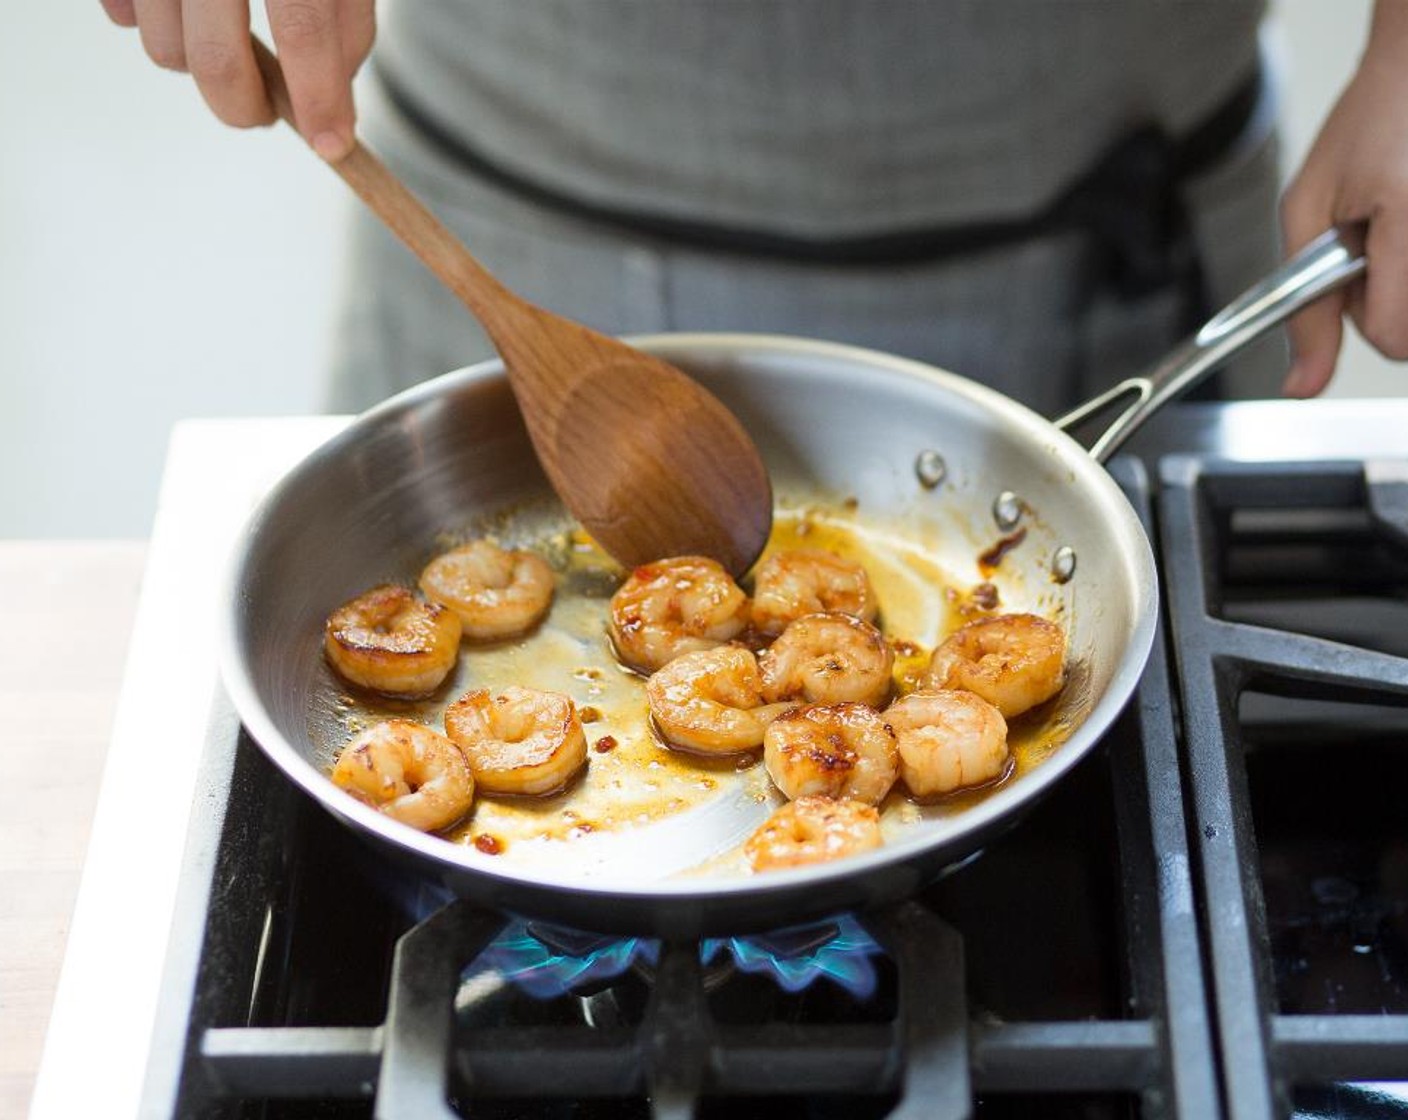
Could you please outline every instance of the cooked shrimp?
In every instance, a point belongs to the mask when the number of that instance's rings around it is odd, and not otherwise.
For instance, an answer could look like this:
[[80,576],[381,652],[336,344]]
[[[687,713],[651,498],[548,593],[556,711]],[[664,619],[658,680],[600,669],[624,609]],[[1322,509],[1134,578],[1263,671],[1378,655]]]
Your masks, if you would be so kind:
[[756,571],[752,615],[753,625],[764,634],[777,635],[791,622],[805,615],[824,612],[837,612],[873,622],[879,609],[866,571],[860,565],[829,552],[817,550],[797,550],[776,553],[765,560]]
[[719,563],[703,557],[687,556],[662,560],[636,568],[612,598],[608,629],[616,654],[627,666],[647,673],[655,671],[682,654],[720,645],[736,637],[748,622],[748,598]]
[[543,558],[529,551],[507,551],[486,540],[477,540],[434,558],[422,572],[418,585],[428,598],[448,606],[459,616],[466,637],[482,641],[506,638],[530,630],[548,610],[555,590],[552,570]]
[[587,760],[587,741],[572,699],[564,695],[508,685],[498,696],[484,689],[468,692],[445,711],[445,726],[450,739],[460,747],[482,791],[516,794],[541,794],[563,788]]
[[670,744],[709,754],[728,754],[760,747],[767,725],[778,715],[794,706],[788,703],[764,704],[761,692],[762,682],[755,654],[742,646],[728,645],[681,655],[652,674],[645,687],[650,713],[661,734]]
[[802,698],[812,703],[829,704],[852,702],[880,706],[890,693],[894,653],[875,626],[845,614],[823,613],[805,616],[791,623],[760,658],[765,699],[771,702]]
[[1032,614],[1014,614],[974,621],[955,632],[935,651],[921,686],[932,689],[964,689],[975,693],[997,707],[1008,720],[1054,696],[1064,685],[1065,638],[1061,627]]
[[900,776],[916,797],[932,797],[988,782],[1000,777],[1007,767],[1009,756],[1006,721],[996,707],[972,692],[952,690],[919,690],[895,702],[883,714],[898,742]]
[[790,799],[814,795],[851,799],[877,805],[893,786],[898,774],[898,748],[892,731],[873,709],[857,702],[803,707],[778,716],[767,728],[764,738],[764,763],[775,785]]
[[474,778],[459,748],[450,740],[427,727],[411,721],[396,719],[382,722],[356,736],[342,750],[332,772],[332,781],[351,795],[398,821],[427,832],[443,829],[455,823],[470,810],[474,793]]
[[744,842],[743,851],[752,869],[762,871],[829,861],[878,847],[882,842],[878,811],[874,807],[854,801],[811,796],[792,801],[782,806]]
[[444,681],[456,664],[461,632],[460,618],[442,605],[419,600],[408,588],[383,584],[340,606],[328,618],[325,629],[325,654],[336,671],[354,684],[395,696],[414,697],[430,694]]

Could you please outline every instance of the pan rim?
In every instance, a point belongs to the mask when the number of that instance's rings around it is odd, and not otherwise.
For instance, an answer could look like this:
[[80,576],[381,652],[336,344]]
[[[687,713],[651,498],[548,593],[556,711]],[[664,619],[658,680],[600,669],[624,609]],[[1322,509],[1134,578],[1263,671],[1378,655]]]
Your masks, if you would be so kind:
[[1110,474],[1073,439],[1027,407],[987,387],[933,365],[848,344],[771,334],[691,332],[628,336],[624,341],[674,361],[683,356],[810,355],[924,380],[1018,427],[1026,438],[1047,445],[1072,472],[1071,485],[1101,498],[1138,600],[1130,605],[1135,618],[1119,663],[1098,701],[1060,748],[1027,775],[963,811],[960,826],[917,829],[872,851],[843,860],[743,877],[697,878],[681,875],[658,879],[612,878],[607,872],[571,882],[540,868],[523,868],[404,825],[346,796],[287,739],[265,707],[243,657],[240,642],[241,602],[253,545],[283,495],[307,472],[358,438],[360,432],[455,386],[504,377],[502,362],[496,357],[429,379],[373,406],[308,454],[272,487],[244,524],[225,570],[218,655],[221,680],[247,732],[280,771],[330,812],[393,847],[427,860],[444,873],[473,875],[511,887],[570,894],[578,899],[690,902],[706,908],[713,900],[736,902],[742,897],[793,894],[887,869],[967,837],[986,835],[1020,816],[1019,809],[1034,804],[1092,751],[1132,696],[1152,648],[1158,620],[1158,585],[1152,547],[1137,516]]

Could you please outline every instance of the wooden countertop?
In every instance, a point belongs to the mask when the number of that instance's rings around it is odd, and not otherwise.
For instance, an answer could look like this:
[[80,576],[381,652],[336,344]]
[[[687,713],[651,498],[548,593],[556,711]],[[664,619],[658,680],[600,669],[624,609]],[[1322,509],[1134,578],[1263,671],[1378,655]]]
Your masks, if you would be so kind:
[[0,647],[0,765],[8,779],[0,784],[0,1120],[18,1120],[26,1115],[56,987],[124,666],[147,549],[138,542],[0,542],[0,617],[6,621]]

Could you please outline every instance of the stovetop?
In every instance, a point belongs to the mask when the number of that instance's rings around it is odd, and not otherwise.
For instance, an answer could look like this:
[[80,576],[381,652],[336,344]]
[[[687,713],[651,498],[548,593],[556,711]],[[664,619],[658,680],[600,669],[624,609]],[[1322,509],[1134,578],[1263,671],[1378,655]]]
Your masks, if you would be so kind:
[[[1402,470],[1408,401],[1179,407],[1162,418],[1115,473],[1155,529],[1165,586],[1165,626],[1135,700],[1098,751],[986,852],[900,906],[757,942],[612,947],[453,903],[364,847],[273,770],[215,692],[212,712],[178,712],[190,738],[161,737],[167,786],[154,797],[124,769],[153,756],[146,702],[182,674],[209,697],[212,666],[192,657],[163,674],[142,667],[174,630],[210,639],[191,574],[224,554],[254,497],[339,420],[193,423],[177,433],[128,680],[33,1116],[72,1116],[106,1066],[119,1070],[110,1112],[162,1116],[445,1115],[492,1116],[1141,1116],[1408,1115],[1408,1092],[1383,1083],[1408,1076],[1408,756],[1408,471]],[[814,962],[836,942],[865,943],[870,992],[850,985],[855,963]],[[1248,464],[1173,452],[1265,459],[1279,432],[1305,462]],[[795,992],[755,967],[812,968],[815,981]],[[225,528],[212,525],[210,486],[223,501]],[[560,972],[552,996],[542,990],[545,961]],[[111,1031],[116,1005],[131,1028]]]

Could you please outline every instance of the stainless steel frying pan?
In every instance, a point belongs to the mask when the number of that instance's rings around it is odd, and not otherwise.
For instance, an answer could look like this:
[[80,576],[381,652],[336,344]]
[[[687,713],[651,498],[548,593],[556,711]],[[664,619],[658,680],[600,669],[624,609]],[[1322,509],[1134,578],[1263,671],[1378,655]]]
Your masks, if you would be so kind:
[[[1006,607],[1060,608],[1066,621],[1076,683],[1065,690],[1058,715],[1075,728],[1049,759],[962,811],[929,811],[879,849],[848,860],[762,875],[687,873],[750,833],[769,811],[754,798],[729,793],[664,821],[562,848],[563,861],[527,865],[416,832],[355,801],[331,784],[316,727],[332,688],[321,656],[322,622],[332,608],[376,583],[413,576],[434,551],[437,539],[492,511],[545,501],[549,494],[498,362],[487,362],[425,383],[368,412],[288,474],[251,519],[233,567],[221,651],[226,686],[250,734],[284,773],[353,829],[463,895],[491,906],[598,930],[673,935],[743,931],[874,904],[912,893],[1011,823],[1092,749],[1130,696],[1144,665],[1156,626],[1157,590],[1151,549],[1132,510],[1100,464],[1154,409],[1192,385],[1212,366],[1307,302],[1363,270],[1358,240],[1330,233],[1219,315],[1148,377],[1131,379],[1054,424],[987,388],[916,362],[839,345],[767,336],[663,335],[633,341],[689,371],[734,410],[762,449],[779,493],[854,495],[863,511],[928,527],[945,569],[960,577],[974,569],[975,543],[995,540],[1017,507],[1029,536],[1002,564]],[[1127,405],[1089,453],[1061,429],[1127,401]]]

